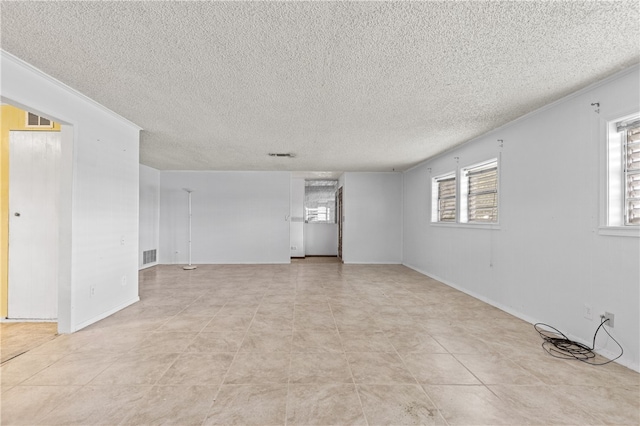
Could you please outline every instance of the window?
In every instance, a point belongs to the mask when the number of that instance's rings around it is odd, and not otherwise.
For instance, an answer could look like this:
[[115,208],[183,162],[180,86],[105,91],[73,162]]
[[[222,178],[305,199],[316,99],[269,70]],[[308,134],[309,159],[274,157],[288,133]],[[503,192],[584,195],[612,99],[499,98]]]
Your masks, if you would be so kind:
[[623,123],[621,130],[624,136],[625,170],[625,225],[636,225],[640,224],[640,119],[636,119],[633,123]]
[[338,182],[335,180],[309,180],[305,182],[304,216],[305,222],[312,223],[336,223],[336,194]]
[[607,122],[608,143],[607,158],[607,200],[606,225],[612,227],[640,226],[640,114],[636,113]]
[[437,223],[468,224],[486,224],[493,229],[498,222],[498,158],[487,161],[463,168],[456,172],[441,175],[432,179],[432,197],[431,222]]
[[461,188],[460,193],[464,195],[461,197],[460,214],[460,221],[466,223],[498,223],[498,163],[495,159],[488,162],[465,168],[461,170]]
[[439,177],[433,179],[433,185],[432,185],[434,197],[434,205],[432,209],[433,214],[432,219],[433,222],[456,222],[456,194],[457,190],[456,185],[456,179],[455,172],[447,175]]
[[54,123],[50,120],[39,116],[30,112],[26,112],[26,127],[37,127],[52,128]]

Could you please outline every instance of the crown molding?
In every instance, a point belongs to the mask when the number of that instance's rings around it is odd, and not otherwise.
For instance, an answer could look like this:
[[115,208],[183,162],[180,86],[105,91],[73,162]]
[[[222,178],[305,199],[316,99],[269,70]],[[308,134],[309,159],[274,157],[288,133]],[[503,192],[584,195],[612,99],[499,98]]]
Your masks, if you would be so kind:
[[69,94],[90,104],[96,108],[129,126],[130,126],[140,131],[144,129],[94,100],[75,89],[58,80],[39,69],[10,53],[0,49],[0,58],[1,62],[11,62],[28,72],[35,74],[41,78],[46,80]]

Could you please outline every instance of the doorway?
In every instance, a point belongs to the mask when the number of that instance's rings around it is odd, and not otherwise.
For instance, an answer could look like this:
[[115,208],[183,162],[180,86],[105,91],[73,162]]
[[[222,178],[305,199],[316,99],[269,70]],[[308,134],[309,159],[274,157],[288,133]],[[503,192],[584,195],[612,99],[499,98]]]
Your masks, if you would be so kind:
[[[57,204],[48,208],[55,210],[57,215],[57,222],[51,225],[57,232],[55,260],[56,270],[54,277],[57,287],[51,302],[56,312],[52,314],[36,316],[54,316],[46,322],[55,324],[58,333],[71,333],[76,328],[72,320],[72,291],[73,287],[72,262],[73,199],[74,189],[76,134],[76,123],[60,119],[56,112],[65,110],[51,105],[49,100],[42,102],[37,97],[33,99],[41,108],[22,103],[19,99],[10,98],[3,95],[0,99],[1,114],[0,139],[1,148],[0,163],[0,185],[2,189],[0,196],[0,276],[0,322],[10,325],[26,322],[19,319],[10,319],[8,303],[9,299],[9,220],[11,216],[9,208],[9,200],[12,184],[10,177],[10,145],[11,131],[58,132],[60,136],[56,186],[52,191],[58,196]],[[34,269],[39,268],[43,259],[30,258],[28,263],[16,267]],[[19,77],[11,73],[18,72],[11,67],[7,67],[12,72],[7,74],[9,79]],[[11,93],[21,93],[18,88]],[[19,211],[11,211],[11,214],[22,213]],[[21,326],[16,329],[27,330]]]

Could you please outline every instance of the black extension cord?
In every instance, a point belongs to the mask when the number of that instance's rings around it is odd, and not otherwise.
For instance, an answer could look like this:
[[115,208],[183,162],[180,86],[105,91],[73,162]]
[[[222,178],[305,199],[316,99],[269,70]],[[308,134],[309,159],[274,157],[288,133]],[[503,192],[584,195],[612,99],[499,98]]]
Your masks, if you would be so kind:
[[[609,319],[603,319],[594,334],[592,347],[571,340],[556,328],[544,323],[537,323],[533,325],[535,329],[543,339],[542,347],[551,355],[557,358],[577,360],[592,365],[600,366],[605,365],[614,361],[621,357],[623,353],[623,349],[619,342],[604,328],[603,329],[619,347],[621,352],[617,357],[602,363],[597,363],[589,361],[597,356],[594,351],[596,338],[598,332]],[[540,327],[545,327],[554,331],[544,329]]]

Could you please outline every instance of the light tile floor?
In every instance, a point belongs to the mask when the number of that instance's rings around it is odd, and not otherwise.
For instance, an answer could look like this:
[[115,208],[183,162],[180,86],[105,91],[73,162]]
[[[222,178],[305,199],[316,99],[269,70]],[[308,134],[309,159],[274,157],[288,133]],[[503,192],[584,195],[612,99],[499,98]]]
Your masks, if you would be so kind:
[[36,347],[56,337],[57,333],[57,323],[53,322],[4,322],[0,324],[0,362],[3,363]]
[[639,374],[616,364],[597,367],[552,358],[539,347],[541,342],[531,325],[403,266],[353,265],[296,261],[290,265],[210,265],[187,272],[176,266],[159,266],[140,272],[140,302],[75,334],[59,336],[2,365],[2,424],[74,424],[281,425],[392,425],[415,424],[440,425],[565,425],[640,424]]

